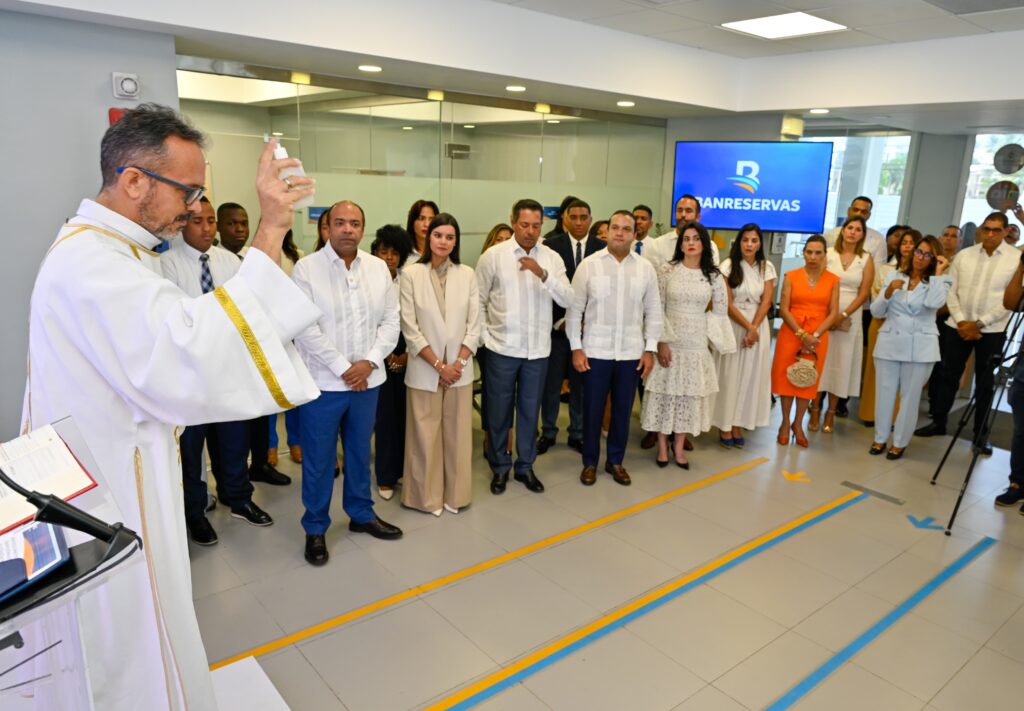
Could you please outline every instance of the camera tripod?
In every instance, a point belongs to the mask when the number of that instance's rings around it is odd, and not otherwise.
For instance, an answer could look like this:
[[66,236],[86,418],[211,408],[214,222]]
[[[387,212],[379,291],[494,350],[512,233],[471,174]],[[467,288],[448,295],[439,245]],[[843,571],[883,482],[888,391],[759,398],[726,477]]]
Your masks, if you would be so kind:
[[[1016,339],[1024,317],[1019,313],[1024,305],[1024,297],[1013,311],[1002,332],[1005,338],[1001,353],[992,357],[988,366],[994,370],[993,394],[981,426],[975,433],[972,443],[972,456],[965,473],[961,487],[949,520],[944,530],[945,536],[950,536],[964,496],[968,487],[983,446],[987,441],[995,415],[1009,386],[1018,352],[1016,345]],[[957,428],[930,482],[934,486],[952,450],[968,422],[972,419],[977,407],[977,393],[975,388],[959,421]],[[1011,331],[1006,333],[1012,322],[1013,326]],[[980,368],[984,365],[979,363],[976,367]]]

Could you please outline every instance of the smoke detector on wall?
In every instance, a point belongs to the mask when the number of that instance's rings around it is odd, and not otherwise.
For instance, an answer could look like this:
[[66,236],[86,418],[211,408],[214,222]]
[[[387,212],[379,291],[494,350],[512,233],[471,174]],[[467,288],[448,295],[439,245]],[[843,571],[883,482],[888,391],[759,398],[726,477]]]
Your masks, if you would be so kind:
[[123,99],[139,99],[141,88],[138,75],[125,73],[113,72],[112,77],[113,93],[116,98]]

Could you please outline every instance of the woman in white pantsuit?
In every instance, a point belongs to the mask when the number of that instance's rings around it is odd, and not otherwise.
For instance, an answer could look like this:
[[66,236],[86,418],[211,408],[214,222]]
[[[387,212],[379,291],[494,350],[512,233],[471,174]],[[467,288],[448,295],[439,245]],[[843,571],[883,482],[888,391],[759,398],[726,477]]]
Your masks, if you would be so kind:
[[913,434],[922,390],[935,364],[940,358],[936,311],[945,304],[951,284],[950,278],[943,275],[949,264],[938,241],[930,236],[918,240],[909,267],[891,274],[871,307],[872,316],[886,321],[880,328],[873,356],[876,374],[875,435],[869,452],[874,455],[882,454],[889,439],[896,394],[900,394],[901,402],[887,459],[900,459]]
[[732,245],[730,256],[720,267],[729,288],[729,315],[738,348],[734,353],[715,356],[720,390],[715,397],[711,423],[720,430],[719,438],[722,447],[744,447],[744,431],[769,424],[771,401],[771,340],[767,314],[775,294],[776,272],[773,264],[765,258],[762,232],[758,225],[751,223],[742,227]]
[[480,317],[477,281],[473,270],[459,262],[460,229],[455,218],[445,212],[433,217],[427,230],[423,256],[414,264],[405,266],[400,278],[400,299],[402,331],[410,354],[405,381],[407,388],[406,439],[402,505],[440,516],[444,510],[454,513],[471,502],[471,430],[473,366],[471,360],[479,341]]

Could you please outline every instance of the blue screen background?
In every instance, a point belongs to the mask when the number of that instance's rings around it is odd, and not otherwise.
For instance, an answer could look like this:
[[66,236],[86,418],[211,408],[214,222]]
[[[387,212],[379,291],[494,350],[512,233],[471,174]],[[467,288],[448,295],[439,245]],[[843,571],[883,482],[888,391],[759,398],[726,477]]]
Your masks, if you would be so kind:
[[[764,231],[814,233],[823,230],[833,145],[829,143],[767,142],[676,142],[673,194],[673,226],[675,204],[682,195],[691,194],[701,199],[701,222],[709,228],[736,229],[749,222],[757,223]],[[795,200],[799,200],[799,210],[789,211],[778,209],[755,210],[715,207],[713,202],[715,198],[788,201],[792,207]],[[748,165],[741,176],[737,174],[737,163],[741,161],[757,163],[759,169],[754,180],[749,179],[751,170]]]

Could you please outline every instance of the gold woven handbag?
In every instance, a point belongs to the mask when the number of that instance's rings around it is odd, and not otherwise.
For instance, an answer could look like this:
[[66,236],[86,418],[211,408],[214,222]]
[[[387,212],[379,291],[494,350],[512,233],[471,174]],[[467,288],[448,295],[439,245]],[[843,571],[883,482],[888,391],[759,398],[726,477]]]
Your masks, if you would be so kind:
[[[788,366],[786,370],[787,379],[794,387],[801,388],[806,388],[815,385],[818,379],[818,374],[815,364],[817,360],[817,354],[813,352],[801,351],[797,354],[795,362]],[[813,357],[813,361],[803,357],[805,355]]]

